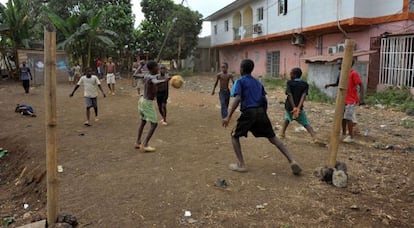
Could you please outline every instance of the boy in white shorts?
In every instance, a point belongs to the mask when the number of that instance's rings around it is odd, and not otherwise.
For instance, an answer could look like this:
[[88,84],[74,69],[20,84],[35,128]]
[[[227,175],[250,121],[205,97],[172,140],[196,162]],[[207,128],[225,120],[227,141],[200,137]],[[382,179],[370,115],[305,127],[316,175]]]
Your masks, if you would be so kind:
[[107,84],[110,91],[112,95],[115,95],[115,78],[116,68],[115,63],[112,62],[112,57],[110,57],[108,58],[108,62],[106,65],[105,69],[105,73],[107,81]]

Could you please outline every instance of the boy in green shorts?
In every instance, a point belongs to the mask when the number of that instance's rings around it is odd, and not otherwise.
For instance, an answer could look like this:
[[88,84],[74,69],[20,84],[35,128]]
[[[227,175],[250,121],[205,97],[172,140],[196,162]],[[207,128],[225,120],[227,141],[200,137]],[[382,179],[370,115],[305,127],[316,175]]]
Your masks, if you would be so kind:
[[288,126],[294,119],[301,124],[309,132],[312,138],[315,143],[316,141],[315,133],[308,120],[305,112],[303,109],[303,104],[308,93],[309,86],[307,82],[301,80],[302,72],[300,68],[293,68],[290,73],[291,80],[287,81],[286,93],[287,97],[285,103],[285,108],[286,112],[285,117],[285,123],[284,121],[282,132],[280,136],[281,138],[285,138],[285,133]]
[[[168,82],[171,78],[167,78],[162,80],[158,80],[157,77],[159,69],[157,62],[153,61],[148,61],[147,66],[150,73],[144,76],[144,94],[140,98],[138,102],[138,111],[141,117],[141,121],[140,125],[138,129],[138,134],[135,146],[136,149],[140,149],[141,152],[154,152],[155,148],[149,146],[148,144],[157,126],[157,114],[155,110],[154,103],[154,99],[156,98],[158,86],[161,83]],[[146,137],[142,143],[141,139],[143,132],[143,130],[147,122],[150,122],[151,126],[149,131]]]

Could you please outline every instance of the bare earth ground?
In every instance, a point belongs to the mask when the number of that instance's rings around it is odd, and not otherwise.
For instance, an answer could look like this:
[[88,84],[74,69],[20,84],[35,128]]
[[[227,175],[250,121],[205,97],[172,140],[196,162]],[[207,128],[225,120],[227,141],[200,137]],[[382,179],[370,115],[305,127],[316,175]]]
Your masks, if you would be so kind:
[[[341,190],[320,181],[313,175],[315,168],[325,165],[327,158],[327,148],[310,143],[310,137],[306,132],[298,131],[299,124],[292,124],[284,141],[304,170],[303,175],[298,177],[292,175],[287,162],[278,151],[264,139],[242,138],[242,144],[249,172],[244,174],[228,171],[228,164],[235,161],[230,140],[230,128],[222,129],[219,114],[218,97],[209,95],[214,77],[188,77],[185,87],[179,90],[171,89],[169,108],[169,126],[159,126],[151,142],[158,152],[151,154],[141,154],[133,148],[138,120],[136,92],[127,80],[119,81],[117,96],[99,97],[100,120],[91,127],[83,127],[84,111],[83,91],[79,90],[74,98],[67,97],[73,87],[65,84],[58,84],[58,124],[59,164],[63,166],[65,172],[59,174],[59,211],[75,215],[82,227],[318,227],[409,227],[414,225],[414,143],[413,128],[401,127],[402,118],[407,118],[405,113],[368,107],[359,110],[360,131],[370,128],[369,137],[359,136],[356,144],[340,144],[339,159],[347,163],[350,177],[349,187]],[[30,96],[24,96],[20,84],[8,81],[0,83],[0,115],[1,121],[0,146],[9,150],[9,156],[0,159],[0,215],[2,219],[11,216],[17,218],[12,227],[44,217],[46,200],[45,173],[45,136],[43,87],[32,88]],[[331,129],[334,105],[306,102],[306,108],[310,119],[320,138],[326,141]],[[269,114],[275,126],[283,122],[283,90],[269,91],[270,108]],[[13,111],[16,103],[26,103],[32,105],[38,113],[38,118],[23,117]],[[213,186],[218,178],[225,179],[229,185],[225,190]],[[185,209],[191,211],[193,220],[189,222],[183,217]],[[27,210],[22,209],[25,202],[30,206]],[[262,205],[265,209],[257,209],[256,205]]]

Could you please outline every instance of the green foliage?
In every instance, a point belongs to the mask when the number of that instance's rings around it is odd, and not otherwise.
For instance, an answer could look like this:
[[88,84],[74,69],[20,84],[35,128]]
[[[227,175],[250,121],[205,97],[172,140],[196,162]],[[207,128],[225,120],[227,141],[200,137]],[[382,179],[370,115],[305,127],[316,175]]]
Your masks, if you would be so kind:
[[321,91],[315,84],[316,83],[313,83],[309,85],[309,90],[307,98],[309,100],[322,103],[333,103],[334,101],[334,99],[330,97]]
[[380,104],[392,107],[395,107],[401,110],[401,111],[414,110],[414,101],[410,92],[408,88],[394,88],[392,87],[382,92],[379,92],[365,98],[365,103],[371,105]]
[[9,227],[9,225],[13,223],[15,220],[15,218],[13,217],[6,217],[4,218],[3,218],[2,222],[2,226],[5,227]]
[[180,75],[183,77],[188,77],[193,76],[193,71],[190,69],[185,68],[187,69],[183,69],[179,72],[179,76]]
[[268,89],[272,90],[278,88],[276,87],[286,88],[286,80],[282,79],[275,78],[275,77],[266,76],[262,78],[261,77],[261,81],[264,86]]
[[403,126],[405,128],[409,129],[414,128],[414,121],[409,119],[406,119],[402,121],[401,126]]
[[134,36],[133,38],[134,24],[135,20],[132,11],[132,7],[130,1],[124,1],[123,5],[113,4],[108,4],[103,7],[103,12],[102,19],[103,27],[108,30],[115,31],[117,34],[117,39],[114,41],[117,47],[124,48],[125,45],[129,45],[133,42]]
[[163,52],[161,54],[160,58],[165,59],[182,59],[189,56],[198,43],[198,34],[200,33],[202,26],[202,15],[199,13],[181,5],[174,4],[174,2],[170,0],[141,0],[142,11],[145,15],[145,19],[141,24],[139,28],[140,32],[134,33],[137,35],[136,40],[136,46],[142,51],[147,51],[150,58],[156,58],[163,44],[166,37],[167,37]]
[[62,0],[8,0],[6,4],[0,4],[0,33],[1,37],[0,48],[1,52],[5,56],[4,50],[22,48],[33,48],[42,44],[43,36],[43,25],[50,20],[58,28],[57,37],[57,41],[61,43],[66,41],[65,50],[76,59],[83,57],[85,62],[90,62],[90,60],[86,60],[86,56],[90,59],[97,57],[102,57],[103,53],[107,55],[114,55],[120,50],[125,51],[126,46],[130,51],[133,47],[134,39],[134,17],[132,13],[132,6],[130,0],[92,0],[88,1],[70,0],[60,1]]
[[284,224],[279,227],[281,228],[288,228],[292,227],[288,224]]
[[0,21],[2,37],[6,37],[10,39],[13,48],[21,48],[23,47],[28,48],[31,37],[32,39],[31,32],[33,27],[35,23],[30,15],[30,10],[29,6],[32,1],[26,0],[9,0],[6,5],[0,4]]
[[102,23],[103,10],[96,13],[92,11],[82,11],[78,14],[74,14],[66,20],[53,13],[49,13],[49,17],[59,31],[65,36],[65,40],[58,45],[64,48],[67,52],[72,54],[75,59],[87,56],[87,59],[83,59],[84,63],[82,64],[89,67],[92,59],[92,47],[97,44],[102,44],[110,48],[116,46],[111,39],[117,37],[116,32],[103,28]]

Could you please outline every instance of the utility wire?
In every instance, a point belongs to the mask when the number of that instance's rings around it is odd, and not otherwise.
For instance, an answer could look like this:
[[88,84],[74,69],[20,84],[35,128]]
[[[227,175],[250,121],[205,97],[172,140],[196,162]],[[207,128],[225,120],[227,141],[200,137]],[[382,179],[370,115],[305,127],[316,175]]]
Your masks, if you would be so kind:
[[[158,54],[156,59],[159,63],[161,59],[161,55],[164,48],[166,44],[168,38],[173,27],[174,27],[174,23],[175,23],[177,19],[175,16],[172,21],[172,23],[169,28],[163,42],[161,47],[158,53]],[[182,0],[181,3],[182,6],[184,2],[185,1],[187,0]],[[187,3],[188,5],[188,2]]]

